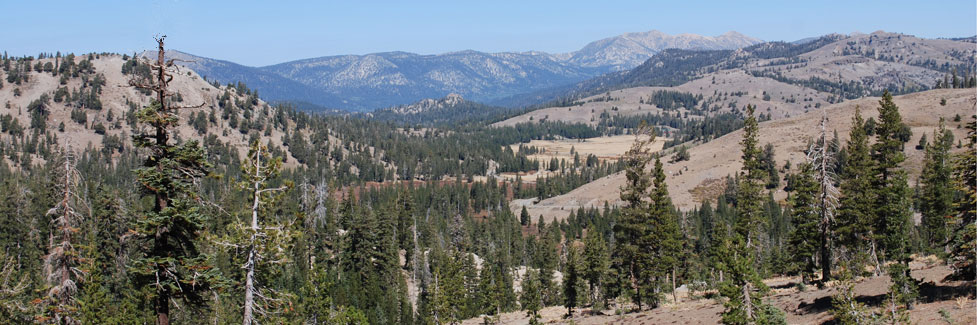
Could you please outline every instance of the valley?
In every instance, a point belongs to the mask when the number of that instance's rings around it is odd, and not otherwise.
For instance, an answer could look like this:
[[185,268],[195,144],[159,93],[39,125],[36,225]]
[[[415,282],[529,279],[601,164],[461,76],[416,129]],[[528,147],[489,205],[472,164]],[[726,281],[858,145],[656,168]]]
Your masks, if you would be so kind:
[[153,37],[153,49],[134,53],[41,53],[0,58],[0,323],[87,324],[678,324],[816,324],[975,323],[976,225],[977,37],[935,38],[888,32],[829,34],[793,41],[766,41],[732,31],[713,36],[652,30],[609,36],[568,52],[523,51],[383,52],[321,56],[254,67],[173,50],[166,36]]

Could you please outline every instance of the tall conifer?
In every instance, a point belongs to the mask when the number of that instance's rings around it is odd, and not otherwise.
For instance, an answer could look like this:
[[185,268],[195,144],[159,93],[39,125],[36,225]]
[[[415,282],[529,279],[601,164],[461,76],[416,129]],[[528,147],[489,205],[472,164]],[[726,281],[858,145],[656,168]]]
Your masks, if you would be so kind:
[[171,133],[179,124],[178,110],[186,107],[176,106],[170,98],[176,93],[168,89],[168,84],[173,78],[174,60],[165,60],[164,40],[163,36],[156,39],[158,44],[157,61],[151,64],[155,80],[132,80],[129,85],[154,92],[156,97],[150,105],[137,112],[137,120],[145,127],[133,136],[134,145],[149,152],[142,167],[135,170],[142,192],[153,199],[153,207],[137,220],[135,228],[142,242],[142,255],[133,259],[132,270],[138,276],[140,285],[152,291],[158,325],[170,324],[170,305],[173,300],[179,299],[191,304],[201,304],[204,298],[203,294],[209,289],[213,274],[212,269],[198,248],[197,238],[202,227],[203,216],[199,212],[196,181],[205,175],[210,167],[197,140],[174,144],[171,139]]

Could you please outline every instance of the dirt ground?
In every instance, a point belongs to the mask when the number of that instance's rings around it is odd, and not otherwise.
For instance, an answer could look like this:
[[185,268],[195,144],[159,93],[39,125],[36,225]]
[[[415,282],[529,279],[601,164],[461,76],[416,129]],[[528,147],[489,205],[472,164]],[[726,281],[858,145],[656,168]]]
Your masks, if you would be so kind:
[[[912,324],[946,324],[939,310],[946,310],[954,324],[977,324],[977,305],[974,300],[975,292],[973,284],[961,281],[943,281],[950,272],[949,267],[932,261],[928,263],[916,262],[912,264],[914,278],[921,280],[920,291],[921,295],[920,302],[909,312]],[[566,311],[565,307],[547,307],[540,311],[542,324],[719,324],[723,307],[720,301],[705,298],[693,300],[681,296],[679,304],[669,303],[657,309],[615,315],[613,310],[598,312],[585,308],[578,309],[572,318],[565,318]],[[831,297],[837,293],[838,285],[832,281],[824,288],[809,286],[804,292],[796,288],[798,277],[781,277],[765,280],[772,290],[765,300],[784,311],[789,324],[830,324],[833,319],[831,312]],[[857,299],[876,311],[881,307],[890,282],[888,275],[859,279],[855,288]],[[528,324],[529,319],[524,311],[503,314],[500,320],[501,324]],[[482,318],[465,320],[462,324],[479,324],[483,322]]]
[[[575,153],[579,153],[581,160],[585,160],[588,155],[592,154],[603,160],[615,160],[621,157],[631,146],[635,139],[634,135],[618,135],[611,136],[582,139],[544,140],[532,140],[531,142],[520,144],[524,146],[536,146],[541,152],[529,156],[530,159],[537,159],[542,163],[547,163],[552,158],[565,159],[572,162],[573,156],[570,152],[572,148]],[[659,137],[652,145],[654,151],[661,150],[665,142],[669,139]],[[518,152],[519,144],[511,145],[513,151]]]

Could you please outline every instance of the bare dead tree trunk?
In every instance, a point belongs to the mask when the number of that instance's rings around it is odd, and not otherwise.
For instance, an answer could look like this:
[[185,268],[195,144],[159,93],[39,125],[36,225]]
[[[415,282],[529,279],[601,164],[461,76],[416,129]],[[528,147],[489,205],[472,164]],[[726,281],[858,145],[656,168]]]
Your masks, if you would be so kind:
[[62,197],[56,205],[47,211],[47,216],[55,216],[52,221],[54,228],[49,237],[49,254],[45,256],[43,265],[46,279],[50,287],[47,292],[48,296],[45,303],[51,307],[52,321],[61,324],[79,324],[78,320],[73,317],[72,312],[77,290],[77,278],[84,274],[77,268],[78,258],[72,243],[72,236],[76,228],[76,222],[81,216],[76,209],[81,200],[74,191],[80,178],[80,173],[74,168],[73,154],[68,143],[64,150],[63,175],[59,175],[62,179],[58,189]]
[[750,296],[751,290],[751,284],[748,280],[742,287],[742,291],[744,306],[744,312],[745,310],[747,320],[752,321],[753,317],[753,309],[751,295]]
[[[413,257],[411,277],[412,277],[412,282],[415,287],[419,287],[418,282],[417,275],[419,272],[419,264],[421,256],[420,252],[420,248],[418,246],[417,219],[416,215],[412,214],[413,224],[411,228],[412,232],[413,244]],[[411,301],[413,314],[417,317],[417,305],[416,301],[418,297],[414,296]]]
[[[166,91],[168,83],[172,78],[167,79],[168,73],[166,70],[164,42],[165,36],[157,38],[158,45],[157,76],[157,83],[155,89],[160,106],[160,111],[167,112]],[[156,306],[158,325],[169,325],[169,306],[170,292],[158,283],[157,288]],[[167,208],[169,199],[167,193],[160,191],[156,191],[155,194],[156,201],[155,212],[161,212]],[[165,127],[156,127],[156,143],[164,145],[168,142],[168,133]],[[154,242],[154,250],[163,250],[161,234],[158,230]],[[162,274],[166,273],[165,265],[159,264],[157,267],[157,278]],[[157,164],[156,168],[158,173],[163,174],[163,164]],[[163,153],[153,153],[159,156]]]
[[822,283],[827,282],[830,278],[831,263],[830,248],[830,229],[833,216],[836,189],[833,184],[832,174],[828,168],[828,164],[832,157],[828,149],[826,126],[827,120],[826,109],[822,107],[821,136],[820,161],[819,167],[820,199],[820,219],[821,242],[820,248],[822,276]]
[[673,300],[675,304],[679,303],[679,300],[676,289],[676,270],[674,266],[673,265],[671,277]]
[[871,251],[870,254],[875,267],[874,275],[879,277],[882,273],[882,267],[878,257],[876,246],[876,241],[871,231],[868,236],[872,237],[870,240]]
[[828,119],[825,108],[821,108],[822,116],[820,124],[820,133],[817,141],[810,146],[806,159],[818,170],[815,177],[819,184],[819,199],[817,206],[819,217],[819,259],[822,276],[822,283],[830,280],[831,260],[831,227],[839,193],[838,189],[834,185],[835,174],[830,167],[835,160],[829,149],[826,126]]
[[260,196],[263,179],[261,164],[261,146],[258,144],[254,160],[254,178],[253,187],[254,195],[252,209],[251,232],[248,258],[245,265],[247,271],[246,275],[245,288],[244,316],[243,325],[251,325],[254,320],[254,298],[255,292],[254,273],[256,261],[256,248],[257,234],[259,230],[258,223],[258,213],[260,206]]
[[634,269],[634,265],[631,265],[629,268],[630,277],[632,286],[635,290],[637,304],[638,310],[639,312],[642,308],[641,307],[641,289],[637,282],[637,278],[635,275]]

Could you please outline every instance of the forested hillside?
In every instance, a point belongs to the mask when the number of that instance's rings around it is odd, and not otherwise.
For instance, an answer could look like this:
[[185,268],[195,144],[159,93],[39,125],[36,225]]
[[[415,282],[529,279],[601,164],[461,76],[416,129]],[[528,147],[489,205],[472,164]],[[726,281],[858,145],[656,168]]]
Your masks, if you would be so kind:
[[[897,99],[882,87],[878,98],[854,100],[811,92],[811,86],[780,81],[767,98],[739,88],[738,77],[760,78],[742,71],[708,90],[659,88],[598,93],[547,113],[490,125],[496,117],[457,97],[392,108],[375,116],[309,114],[285,105],[269,105],[243,83],[217,85],[166,58],[163,38],[157,38],[158,56],[138,58],[115,54],[42,54],[35,57],[2,57],[0,121],[0,323],[113,324],[451,324],[473,319],[496,324],[515,311],[532,324],[546,318],[539,311],[557,305],[567,323],[614,315],[657,313],[700,295],[717,310],[719,321],[730,324],[784,324],[806,313],[827,313],[837,323],[898,322],[913,318],[917,307],[962,298],[961,309],[970,308],[975,274],[975,118],[969,109],[977,105],[970,88],[921,92],[927,102]],[[555,198],[611,176],[623,183],[589,190],[614,197],[619,204],[566,205],[567,217],[545,219],[515,204]],[[721,162],[736,168],[713,170],[723,185],[702,193],[692,209],[678,209],[675,198],[688,194],[676,164]],[[803,293],[808,286],[831,288],[814,307],[788,309],[770,297],[775,290]],[[946,291],[911,272],[927,254],[947,263]],[[885,275],[889,279],[878,298],[856,296],[856,284]],[[811,132],[801,146],[787,140],[774,116]],[[844,115],[812,115],[834,100],[860,104]],[[623,137],[630,138],[621,153],[601,146]],[[797,280],[775,288],[763,280],[778,276]],[[658,72],[653,77],[688,81],[686,74]],[[950,89],[974,86],[958,79],[939,84]],[[931,65],[911,58],[893,57],[892,63]],[[746,66],[768,59],[757,48]],[[844,123],[848,132],[833,134],[836,124]],[[922,122],[943,115],[934,126]],[[666,55],[699,55],[666,50]]]

